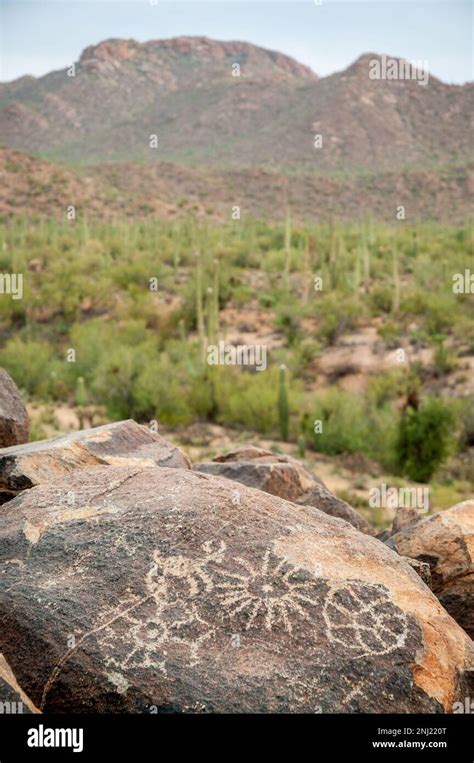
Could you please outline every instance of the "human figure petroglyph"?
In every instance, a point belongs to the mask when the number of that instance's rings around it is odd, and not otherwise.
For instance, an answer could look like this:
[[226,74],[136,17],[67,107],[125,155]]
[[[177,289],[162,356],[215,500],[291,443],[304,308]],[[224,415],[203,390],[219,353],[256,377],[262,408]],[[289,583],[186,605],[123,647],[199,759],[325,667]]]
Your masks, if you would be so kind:
[[211,541],[207,541],[202,547],[205,554],[204,558],[197,561],[183,555],[165,556],[156,551],[154,555],[154,563],[146,577],[147,590],[153,594],[157,584],[161,596],[161,577],[165,580],[179,580],[187,583],[189,596],[193,597],[199,593],[200,585],[208,592],[212,591],[213,585],[212,578],[207,568],[208,564],[212,562],[222,562],[226,548],[225,542],[221,541],[219,545],[214,547]]

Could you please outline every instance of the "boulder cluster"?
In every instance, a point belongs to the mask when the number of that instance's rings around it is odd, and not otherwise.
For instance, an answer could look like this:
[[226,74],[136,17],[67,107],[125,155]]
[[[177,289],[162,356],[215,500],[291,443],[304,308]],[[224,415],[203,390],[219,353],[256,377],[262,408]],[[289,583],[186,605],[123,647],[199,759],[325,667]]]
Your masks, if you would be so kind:
[[14,383],[0,370],[0,702],[20,702],[24,712],[120,713],[125,712],[325,713],[452,712],[454,704],[473,696],[474,654],[474,500],[422,519],[411,517],[380,536],[358,512],[336,496],[298,460],[247,445],[193,467],[185,454],[158,434],[130,419],[28,445],[28,420]]

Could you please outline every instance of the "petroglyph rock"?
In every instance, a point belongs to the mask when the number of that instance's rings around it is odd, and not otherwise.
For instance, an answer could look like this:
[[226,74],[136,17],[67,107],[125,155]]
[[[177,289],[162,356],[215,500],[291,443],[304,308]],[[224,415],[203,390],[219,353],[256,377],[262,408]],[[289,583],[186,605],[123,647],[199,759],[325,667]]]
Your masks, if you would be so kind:
[[394,535],[387,541],[387,545],[404,555],[429,563],[431,570],[432,588],[446,609],[473,639],[474,637],[474,500],[468,500],[446,510],[425,518],[415,524],[409,525]]
[[58,476],[70,474],[73,470],[94,465],[135,465],[140,463],[144,466],[156,465],[174,468],[190,468],[190,462],[180,449],[173,445],[156,433],[132,420],[126,420],[46,440],[6,449],[0,452],[0,504],[10,499],[23,490],[48,481]]
[[[472,642],[403,559],[376,539],[362,534],[345,522],[310,507],[299,506],[263,492],[191,470],[133,466],[84,468],[25,492],[4,506],[0,539],[0,647],[23,688],[41,710],[48,712],[443,712],[468,695],[465,680],[472,661]],[[77,498],[72,506],[67,498],[70,492]]]
[[5,448],[10,446],[27,442],[29,434],[29,422],[27,413],[19,392],[13,380],[5,370],[0,367],[0,448]]
[[268,451],[250,446],[243,446],[222,456],[217,456],[212,462],[196,464],[193,469],[201,472],[224,477],[302,505],[311,506],[331,515],[347,521],[362,532],[372,535],[376,532],[365,519],[348,504],[331,493],[326,486],[297,460],[287,455],[275,455]]

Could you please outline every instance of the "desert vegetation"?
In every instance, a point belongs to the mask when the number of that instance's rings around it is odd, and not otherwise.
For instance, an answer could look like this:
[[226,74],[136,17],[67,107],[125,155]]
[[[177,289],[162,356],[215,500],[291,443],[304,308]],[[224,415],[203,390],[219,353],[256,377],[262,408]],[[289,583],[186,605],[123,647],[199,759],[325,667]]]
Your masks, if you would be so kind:
[[[192,221],[103,224],[82,219],[64,224],[18,217],[2,224],[0,248],[1,272],[24,273],[24,298],[0,300],[1,340],[0,361],[31,401],[74,406],[80,415],[96,405],[107,419],[130,418],[181,428],[200,419],[298,444],[299,454],[312,450],[329,455],[360,454],[377,462],[391,474],[429,482],[457,455],[473,444],[472,415],[468,396],[472,354],[473,316],[468,294],[453,293],[453,274],[465,272],[470,260],[471,232],[468,227],[450,227],[427,223],[416,226],[384,226],[369,219],[348,225],[337,223],[298,225],[288,214],[279,225],[249,220],[211,226]],[[267,346],[268,360],[265,372],[250,366],[210,366],[206,361],[206,345],[218,341]],[[368,328],[376,335],[371,350],[375,366],[360,370],[358,345],[349,345],[348,359],[328,368],[323,364],[351,337]],[[465,468],[454,478],[469,479]],[[34,436],[44,436],[40,426]]]

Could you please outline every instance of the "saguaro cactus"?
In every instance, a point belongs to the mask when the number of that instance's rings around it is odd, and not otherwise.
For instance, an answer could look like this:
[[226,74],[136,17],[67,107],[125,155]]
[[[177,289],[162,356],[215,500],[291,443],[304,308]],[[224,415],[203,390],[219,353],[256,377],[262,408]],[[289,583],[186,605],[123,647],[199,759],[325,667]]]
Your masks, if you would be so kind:
[[214,294],[214,328],[217,340],[219,334],[219,292],[220,270],[220,261],[215,257],[213,261],[214,267],[213,292]]
[[84,407],[87,403],[87,396],[84,379],[81,375],[77,380],[76,384],[75,395],[75,402],[76,406],[80,407]]
[[400,304],[400,284],[399,269],[398,252],[396,246],[394,246],[392,254],[393,256],[393,286],[392,307],[392,311],[395,315],[399,312]]
[[289,276],[291,265],[291,237],[292,233],[291,224],[291,217],[290,213],[289,208],[287,210],[285,224],[284,251],[285,249],[285,261],[284,278],[285,286],[288,286]]
[[195,252],[196,260],[196,318],[199,341],[199,343],[204,353],[204,339],[205,335],[204,322],[203,299],[202,272],[202,261],[200,252]]
[[81,375],[77,380],[76,384],[75,395],[75,399],[76,411],[79,421],[79,425],[82,430],[84,427],[85,409],[87,402],[87,396],[84,379]]
[[207,327],[207,340],[208,344],[214,344],[216,339],[215,324],[215,309],[213,288],[208,286],[207,293],[206,305]]
[[279,375],[278,413],[280,434],[282,440],[287,441],[288,439],[288,434],[289,412],[287,391],[286,382],[286,366],[281,364]]

